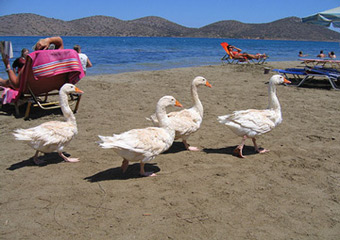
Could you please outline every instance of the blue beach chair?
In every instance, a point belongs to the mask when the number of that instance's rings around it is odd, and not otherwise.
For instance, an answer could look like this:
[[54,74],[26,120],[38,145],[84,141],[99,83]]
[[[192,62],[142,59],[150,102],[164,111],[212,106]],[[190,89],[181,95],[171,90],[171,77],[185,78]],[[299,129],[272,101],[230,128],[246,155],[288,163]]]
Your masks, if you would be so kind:
[[336,69],[321,67],[314,67],[309,70],[311,74],[318,74],[323,76],[327,78],[331,85],[333,89],[338,90],[340,90],[340,71],[336,70]]
[[327,79],[331,85],[333,89],[338,90],[340,90],[340,73],[339,71],[335,69],[316,66],[314,67],[296,68],[278,69],[274,69],[272,70],[286,77],[286,78],[291,80],[293,84],[288,84],[291,86],[295,86],[299,87],[303,85],[305,83],[312,80],[317,79]]

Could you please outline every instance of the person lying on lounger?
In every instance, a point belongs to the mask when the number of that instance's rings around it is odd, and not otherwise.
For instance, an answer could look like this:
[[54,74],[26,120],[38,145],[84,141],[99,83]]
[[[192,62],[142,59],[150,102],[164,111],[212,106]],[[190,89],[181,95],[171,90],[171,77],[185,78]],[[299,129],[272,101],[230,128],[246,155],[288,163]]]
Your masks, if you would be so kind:
[[231,56],[232,57],[236,59],[243,59],[245,58],[250,60],[253,59],[259,59],[266,58],[267,56],[266,54],[262,54],[258,53],[256,55],[252,54],[249,54],[245,52],[243,54],[241,49],[231,45],[229,45],[228,48],[229,51]]
[[[21,69],[17,76],[11,67],[10,61],[8,56],[2,56],[2,59],[6,69],[7,74],[9,79],[5,80],[5,79],[0,78],[0,86],[5,87],[9,87],[14,89],[18,89],[20,85],[20,81],[21,77],[24,67]],[[55,49],[62,49],[64,48],[63,41],[61,37],[51,37],[49,38],[41,39],[34,45],[33,49],[36,50],[44,50],[49,49],[50,45],[54,43]]]

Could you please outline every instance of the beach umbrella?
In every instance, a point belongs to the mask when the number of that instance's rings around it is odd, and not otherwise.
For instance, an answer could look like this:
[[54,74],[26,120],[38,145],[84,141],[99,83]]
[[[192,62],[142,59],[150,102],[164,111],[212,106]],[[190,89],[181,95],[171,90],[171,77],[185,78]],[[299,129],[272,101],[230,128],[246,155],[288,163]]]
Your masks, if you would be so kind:
[[303,18],[302,17],[302,22],[315,24],[329,27],[332,23],[334,28],[335,27],[340,28],[340,7],[338,7],[333,9],[332,9],[317,13],[313,15]]

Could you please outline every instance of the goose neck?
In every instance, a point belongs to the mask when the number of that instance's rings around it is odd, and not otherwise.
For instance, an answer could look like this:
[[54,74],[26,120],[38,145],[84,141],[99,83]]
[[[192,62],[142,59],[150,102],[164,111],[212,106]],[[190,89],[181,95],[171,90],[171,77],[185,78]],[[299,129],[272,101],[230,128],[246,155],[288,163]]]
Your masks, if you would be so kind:
[[156,108],[156,116],[159,122],[159,126],[162,127],[167,127],[169,124],[169,119],[166,113],[166,110],[164,106],[160,105],[159,104]]
[[276,94],[276,86],[274,84],[270,83],[269,86],[268,90],[269,94],[269,103],[268,107],[269,109],[280,110],[280,104]]
[[196,108],[202,118],[203,115],[203,106],[199,98],[198,93],[197,86],[194,84],[192,84],[191,91],[191,93],[194,105],[194,108]]
[[74,115],[69,105],[68,101],[68,97],[66,93],[62,92],[61,92],[59,97],[61,109],[65,118],[67,122],[70,122],[76,125],[76,120]]

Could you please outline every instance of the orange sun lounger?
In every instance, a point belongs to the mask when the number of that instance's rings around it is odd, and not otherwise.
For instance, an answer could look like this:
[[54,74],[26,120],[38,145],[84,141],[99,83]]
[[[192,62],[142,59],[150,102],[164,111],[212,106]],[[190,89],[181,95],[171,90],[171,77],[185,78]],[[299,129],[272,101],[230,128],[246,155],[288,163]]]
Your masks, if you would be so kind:
[[266,61],[267,57],[265,58],[253,59],[249,59],[246,57],[240,58],[236,58],[232,57],[228,48],[229,44],[225,42],[222,42],[221,45],[225,51],[226,53],[221,59],[223,65],[226,61],[229,65],[230,64],[236,63],[235,64],[247,62],[246,63],[262,64]]

